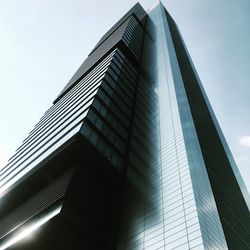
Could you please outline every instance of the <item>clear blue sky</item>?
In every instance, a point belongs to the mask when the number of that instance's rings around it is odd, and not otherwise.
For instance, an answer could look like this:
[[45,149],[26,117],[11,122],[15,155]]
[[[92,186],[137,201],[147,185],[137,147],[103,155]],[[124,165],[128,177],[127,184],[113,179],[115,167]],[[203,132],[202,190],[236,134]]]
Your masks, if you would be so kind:
[[[70,0],[44,0],[40,1],[28,0],[1,0],[0,5],[0,117],[0,167],[4,164],[46,110],[100,38],[136,1],[128,0],[117,1],[113,0],[100,1]],[[178,25],[222,129],[248,188],[250,191],[250,37],[250,0],[162,0]],[[149,9],[156,1],[140,1],[144,9]]]

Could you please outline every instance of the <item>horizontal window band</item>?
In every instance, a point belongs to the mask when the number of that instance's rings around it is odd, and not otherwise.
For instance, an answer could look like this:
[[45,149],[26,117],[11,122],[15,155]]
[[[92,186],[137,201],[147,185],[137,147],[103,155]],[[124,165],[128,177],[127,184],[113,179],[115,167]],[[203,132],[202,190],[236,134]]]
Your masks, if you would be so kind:
[[[27,157],[15,167],[14,165],[8,166],[8,170],[6,168],[4,172],[8,171],[9,174],[4,179],[0,181],[0,184],[2,187],[3,183],[1,182],[7,182],[10,178],[10,176],[16,175],[17,170],[15,169],[24,169],[26,165],[27,167],[29,164],[22,166],[25,162],[31,158],[33,159],[29,162],[31,163],[32,162],[40,156],[44,152],[48,150],[50,148],[57,142],[62,138],[65,136],[72,130],[80,123],[82,122],[86,115],[88,110],[88,108],[87,107],[86,111],[78,115],[78,117],[76,117],[75,116],[74,121],[72,121],[67,124],[59,131],[48,141],[47,141],[41,145],[28,157]],[[42,149],[43,150],[42,153],[39,153]],[[2,171],[1,173],[1,177],[3,175]],[[22,170],[18,170],[18,174],[20,171]],[[44,147],[47,145],[47,148]],[[39,154],[37,157],[38,152]],[[76,125],[75,123],[76,120]]]
[[[89,92],[84,93],[84,95],[79,97],[80,99],[75,100],[74,102],[74,106],[70,107],[64,107],[65,109],[60,110],[53,119],[49,120],[40,128],[34,134],[30,135],[28,139],[16,150],[19,151],[28,143],[28,144],[34,139],[37,134],[40,136],[39,134],[45,130],[48,130],[52,128],[51,125],[56,122],[59,118],[63,117],[73,111],[77,109],[78,109],[78,103],[80,103],[83,99],[83,98],[88,100],[91,95],[95,90],[101,83],[101,81],[99,82],[97,82],[95,86],[88,86],[95,89],[89,89]],[[82,103],[81,103],[81,107],[82,105]],[[85,100],[84,101],[85,103]]]

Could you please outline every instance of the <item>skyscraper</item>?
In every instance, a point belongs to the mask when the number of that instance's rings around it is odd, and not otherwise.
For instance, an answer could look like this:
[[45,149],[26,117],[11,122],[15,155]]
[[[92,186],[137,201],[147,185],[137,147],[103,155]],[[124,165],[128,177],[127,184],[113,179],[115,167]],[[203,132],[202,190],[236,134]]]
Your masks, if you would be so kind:
[[[250,234],[249,201],[248,194],[229,149],[226,143],[176,25],[160,2],[147,13],[138,3],[116,23],[101,39],[56,99],[51,107],[40,120],[0,173],[0,192],[1,198],[0,223],[0,249],[53,249],[250,249]],[[34,238],[26,240],[20,240],[35,230]]]

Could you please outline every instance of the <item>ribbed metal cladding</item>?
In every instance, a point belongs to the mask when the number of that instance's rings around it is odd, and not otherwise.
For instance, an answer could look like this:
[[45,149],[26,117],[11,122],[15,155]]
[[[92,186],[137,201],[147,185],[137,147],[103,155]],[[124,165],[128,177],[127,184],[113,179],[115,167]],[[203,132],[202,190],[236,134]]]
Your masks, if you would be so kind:
[[137,72],[133,65],[126,59],[121,51],[117,50],[101,85],[97,93],[96,97],[86,118],[86,123],[84,123],[81,131],[100,152],[112,162],[117,168],[121,169],[124,163],[125,154],[129,137],[129,133],[128,131],[131,123],[132,107],[134,100],[135,89],[137,78]]
[[0,242],[4,236],[13,231],[20,228],[28,221],[32,221],[32,218],[57,201],[65,195],[69,182],[72,176],[73,171],[71,170],[57,179],[52,183],[36,194],[28,200],[24,202],[21,206],[17,208],[10,213],[1,220],[0,221]]
[[90,54],[97,49],[96,48],[98,47],[109,37],[114,34],[115,30],[118,29],[118,28],[127,18],[133,14],[134,16],[144,24],[143,19],[146,15],[146,13],[144,9],[143,9],[139,3],[138,3],[128,11],[113,27],[109,29],[109,31],[103,35],[99,42],[96,45]]
[[[96,46],[95,48],[79,68],[61,92],[55,102],[63,96],[73,85],[77,83],[77,81],[87,73],[91,68],[95,64],[107,53],[108,53],[110,49],[117,45],[122,39],[129,48],[133,50],[133,53],[136,52],[135,55],[138,59],[140,47],[140,41],[137,40],[142,38],[143,33],[141,28],[145,21],[145,17],[146,13],[140,5],[136,4],[128,13],[124,15],[124,17],[119,20],[115,26],[108,31]],[[138,36],[136,32],[139,32],[139,38]],[[135,37],[137,37],[136,40],[138,41],[134,41]]]
[[0,192],[3,192],[20,179],[25,177],[25,174],[31,171],[43,160],[69,139],[80,130],[80,128],[92,102],[99,88],[115,52],[112,52],[93,69],[73,88],[45,113],[35,127],[10,159],[8,163],[0,172]]
[[129,131],[132,125],[133,113],[133,107],[136,96],[136,90],[138,82],[138,68],[135,62],[139,62],[142,50],[144,33],[144,28],[132,14],[128,19],[127,25],[121,40],[125,46],[125,50],[129,51],[134,59],[131,62],[131,58],[126,55],[123,50],[117,49],[108,70],[98,91],[96,97],[86,118],[86,123],[83,124],[81,131],[85,136],[105,157],[109,159],[112,164],[122,171],[125,163],[129,142],[131,136]]
[[[98,64],[82,77],[80,81],[75,85],[50,108],[45,113],[28,136],[10,159],[8,163],[0,172],[0,192],[4,192],[27,174],[34,170],[38,164],[79,131],[91,105],[96,95],[98,96],[95,105],[96,105],[98,98],[103,102],[107,102],[107,98],[112,100],[114,108],[119,110],[116,115],[122,120],[122,124],[126,124],[126,119],[130,121],[131,104],[128,100],[129,95],[133,94],[136,77],[136,70],[125,58],[121,51],[117,52],[115,48],[112,50],[113,45],[116,45],[119,41],[123,41],[126,47],[136,60],[140,56],[142,43],[143,31],[142,24],[135,18],[135,14],[131,13],[127,18],[114,32],[113,36],[108,37],[95,51],[90,58],[91,62],[87,60],[85,62],[91,67],[97,60]],[[115,144],[118,151],[117,159],[122,157],[120,156],[124,153],[126,141],[122,142],[124,138],[119,139],[117,138]],[[108,77],[113,78],[113,84],[119,77],[123,83],[119,83],[120,88],[111,85]],[[126,90],[123,84],[129,85]],[[85,119],[89,124],[91,119]],[[107,75],[104,82],[102,78]],[[99,61],[104,54],[105,56]],[[117,53],[116,58],[113,57]],[[83,74],[82,71],[79,76]],[[116,162],[121,160],[115,160]]]
[[107,53],[108,53],[110,49],[114,46],[121,40],[124,33],[129,23],[129,18],[128,18],[115,30],[113,34],[109,37],[89,56],[86,59],[79,68],[64,88],[61,92],[59,96],[61,96],[73,85],[96,63]]
[[142,43],[144,32],[142,27],[138,21],[136,20],[134,16],[132,16],[129,18],[129,22],[123,36],[123,40],[125,43],[130,49],[135,56],[138,61],[139,59],[141,54],[142,48]]

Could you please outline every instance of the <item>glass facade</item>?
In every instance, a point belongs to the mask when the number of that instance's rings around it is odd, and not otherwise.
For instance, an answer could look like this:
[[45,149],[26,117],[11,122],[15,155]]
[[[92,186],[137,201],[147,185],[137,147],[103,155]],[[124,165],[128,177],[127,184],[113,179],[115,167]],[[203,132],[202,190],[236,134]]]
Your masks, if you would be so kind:
[[[11,158],[6,166],[0,170],[0,194],[2,201],[0,216],[0,248],[3,249],[15,243],[18,233],[43,218],[52,211],[56,211],[46,222],[40,233],[40,238],[18,249],[76,249],[162,250],[175,249],[183,250],[250,249],[250,237],[249,198],[242,180],[212,110],[176,25],[162,4],[160,3],[146,13],[138,3],[120,19],[101,39],[56,99]],[[49,246],[53,233],[56,238]]]
[[[142,145],[135,143],[135,150],[131,148],[131,161],[128,167],[128,182],[126,204],[121,225],[121,235],[119,249],[238,249],[248,249],[250,242],[247,238],[249,223],[248,194],[245,195],[245,188],[219,127],[191,61],[186,51],[181,51],[176,45],[176,39],[185,47],[176,25],[161,3],[149,11],[146,27],[148,32],[154,39],[154,43],[145,48],[143,52],[146,56],[142,56],[143,60],[150,54],[151,65],[148,69],[152,78],[149,84],[151,88],[147,95],[143,93],[137,97],[138,101],[145,96],[151,100],[150,105],[151,111],[145,107],[140,110],[139,121],[141,126],[142,121],[148,128],[146,133],[152,135],[148,149],[143,152]],[[232,179],[225,194],[222,190],[220,199],[224,207],[220,207],[215,191],[219,187],[211,179],[216,177],[210,175],[210,167],[206,160],[204,148],[210,147],[209,158],[214,157],[216,153],[220,154],[216,147],[206,142],[201,143],[200,131],[196,128],[204,122],[209,122],[209,117],[201,117],[194,119],[195,113],[193,109],[198,110],[196,101],[194,108],[189,98],[198,99],[197,95],[206,101],[206,106],[210,113],[228,157],[231,162],[231,166],[226,166],[235,174],[244,196],[240,200],[243,204],[237,208],[226,198],[229,189],[234,193],[234,185],[239,185]],[[201,93],[195,92],[187,82],[190,72],[182,72],[191,66],[197,77],[192,82],[201,89]],[[227,210],[231,212],[235,209],[233,217],[237,217],[239,223],[247,222],[240,226],[233,226],[229,219],[225,220],[224,208],[226,203]],[[180,60],[178,55],[184,52],[189,60]],[[220,184],[224,186],[223,182],[228,182],[227,177],[221,176]],[[144,142],[146,136],[140,133],[139,142]],[[223,168],[227,163],[221,162],[217,167]],[[148,90],[148,85],[142,81],[143,88]],[[187,95],[188,91],[193,91],[192,98]],[[132,125],[137,128],[137,121]],[[133,138],[137,138],[138,134],[132,135]],[[230,223],[231,233],[227,228]],[[145,38],[144,45],[149,42]],[[224,158],[218,154],[217,158]],[[217,139],[211,139],[212,143]],[[243,214],[239,213],[244,210]],[[244,216],[248,214],[248,218]]]

